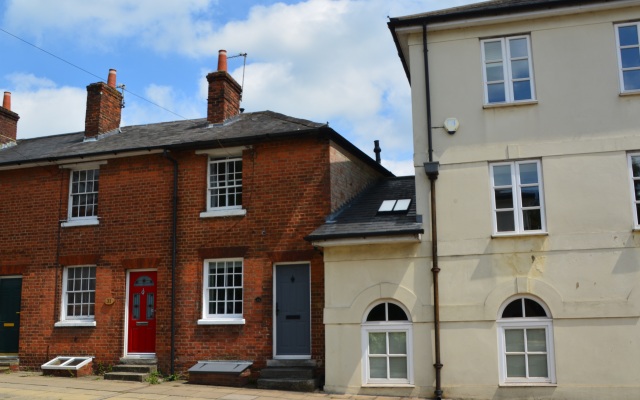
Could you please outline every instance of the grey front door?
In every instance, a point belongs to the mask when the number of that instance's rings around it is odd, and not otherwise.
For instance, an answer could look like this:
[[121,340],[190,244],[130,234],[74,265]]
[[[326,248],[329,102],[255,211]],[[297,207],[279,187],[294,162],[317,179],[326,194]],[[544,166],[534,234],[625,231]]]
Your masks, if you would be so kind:
[[308,264],[292,264],[290,265],[276,265],[275,270],[275,280],[276,302],[275,306],[276,322],[276,344],[275,355],[284,358],[288,357],[292,358],[310,356],[311,349],[310,340],[310,273]]

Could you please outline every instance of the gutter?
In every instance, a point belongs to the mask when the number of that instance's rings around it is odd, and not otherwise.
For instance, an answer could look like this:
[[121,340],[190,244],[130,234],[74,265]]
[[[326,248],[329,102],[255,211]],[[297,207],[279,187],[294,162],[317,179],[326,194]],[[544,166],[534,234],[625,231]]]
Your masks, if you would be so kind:
[[176,277],[177,255],[177,213],[178,191],[178,161],[169,155],[169,151],[165,149],[161,155],[173,163],[173,183],[172,206],[172,253],[171,276],[171,318],[170,327],[171,331],[170,340],[170,374],[175,376],[175,313],[176,291]]

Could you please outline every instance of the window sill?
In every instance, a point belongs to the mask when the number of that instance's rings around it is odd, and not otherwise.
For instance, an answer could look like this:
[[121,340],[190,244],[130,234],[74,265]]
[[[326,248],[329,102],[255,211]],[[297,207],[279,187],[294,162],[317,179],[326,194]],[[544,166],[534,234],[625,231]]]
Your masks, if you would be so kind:
[[88,218],[84,219],[71,219],[61,223],[61,227],[65,227],[86,226],[90,226],[99,225],[99,221],[98,218]]
[[501,383],[500,382],[499,387],[557,387],[557,383],[539,382],[514,382],[512,383]]
[[549,236],[548,232],[535,232],[527,233],[529,232],[519,233],[513,233],[509,232],[511,233],[494,233],[491,237],[495,239],[500,238],[507,238],[526,237],[545,236]]
[[197,321],[197,325],[244,325],[246,321],[245,321],[244,317],[240,319],[200,319]]
[[483,107],[485,109],[499,108],[508,107],[519,106],[534,105],[538,104],[538,100],[529,100],[527,101],[509,102],[484,104]]
[[633,91],[627,91],[619,93],[619,96],[622,97],[631,96],[635,96],[640,95],[640,90],[635,90]]
[[68,320],[64,321],[59,321],[55,323],[54,322],[54,327],[58,328],[63,327],[96,327],[96,322],[95,320],[91,321],[87,320],[88,321],[76,320]]
[[200,213],[200,218],[212,218],[219,217],[238,216],[242,216],[246,215],[246,209],[239,208],[237,209],[227,209],[211,211],[208,211]]
[[362,387],[387,387],[406,388],[414,388],[415,386],[414,384],[408,383],[367,383],[362,385]]

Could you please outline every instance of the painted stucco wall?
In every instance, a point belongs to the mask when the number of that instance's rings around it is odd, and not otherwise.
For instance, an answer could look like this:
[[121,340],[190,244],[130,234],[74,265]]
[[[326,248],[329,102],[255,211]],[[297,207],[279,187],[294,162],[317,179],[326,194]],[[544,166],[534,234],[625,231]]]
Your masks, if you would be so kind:
[[[441,163],[437,186],[441,319],[442,382],[445,399],[525,399],[542,398],[583,399],[628,399],[640,397],[640,265],[640,234],[633,230],[632,195],[627,154],[640,150],[640,95],[620,95],[614,23],[640,19],[640,6],[609,9],[587,7],[574,15],[530,15],[519,21],[470,24],[456,29],[430,29],[428,36],[433,126],[440,126],[448,116],[460,120],[460,128],[453,136],[438,128],[433,129],[434,158]],[[414,324],[414,388],[397,388],[395,393],[432,396],[434,383],[432,283],[430,250],[429,183],[422,165],[428,159],[422,34],[417,32],[399,39],[408,40],[411,81],[418,214],[425,216],[423,242],[416,245],[358,246],[325,248],[325,306],[327,385],[329,391],[357,393],[389,393],[387,388],[362,387],[360,324],[367,306],[379,299],[394,299],[409,308]],[[501,306],[515,295],[531,295],[545,304],[552,315],[557,385],[505,387],[499,385],[497,317]],[[489,163],[529,159],[541,161],[547,232],[542,235],[493,237]],[[530,34],[536,101],[525,105],[484,107],[480,39],[524,34]]]

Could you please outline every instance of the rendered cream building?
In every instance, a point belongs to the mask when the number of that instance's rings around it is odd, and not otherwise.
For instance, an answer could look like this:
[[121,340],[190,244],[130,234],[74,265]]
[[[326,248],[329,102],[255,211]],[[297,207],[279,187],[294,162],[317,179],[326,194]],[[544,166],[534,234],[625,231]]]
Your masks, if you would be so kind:
[[[412,88],[417,214],[425,217],[420,242],[401,241],[402,235],[375,240],[365,235],[324,240],[326,283],[326,389],[340,392],[387,393],[470,399],[625,399],[640,398],[640,228],[637,204],[640,197],[640,1],[497,0],[419,15],[391,19],[389,26]],[[378,304],[393,304],[406,313],[406,320],[368,319]],[[434,275],[438,278],[437,293],[434,297]],[[370,333],[387,332],[385,338]],[[432,227],[434,209],[437,227]]]

